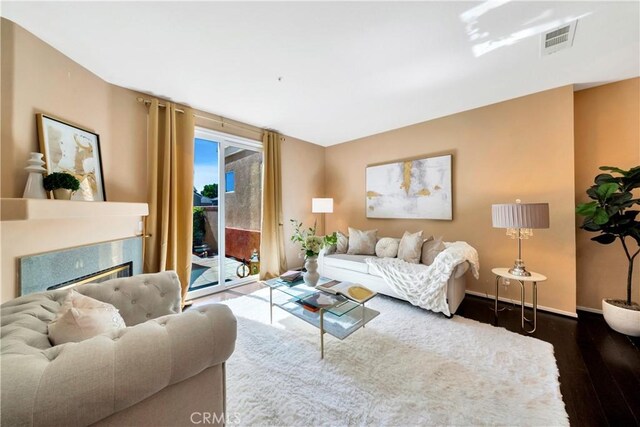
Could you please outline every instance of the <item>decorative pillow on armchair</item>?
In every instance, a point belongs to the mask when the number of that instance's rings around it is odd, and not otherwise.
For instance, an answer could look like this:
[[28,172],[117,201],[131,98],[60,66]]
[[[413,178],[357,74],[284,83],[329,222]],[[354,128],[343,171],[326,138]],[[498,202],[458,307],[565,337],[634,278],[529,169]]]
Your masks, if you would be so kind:
[[53,345],[59,345],[68,342],[79,342],[97,335],[114,330],[125,328],[125,323],[118,310],[112,305],[83,295],[72,289],[65,299],[58,312],[56,317],[48,326],[48,336]]
[[420,262],[421,253],[423,241],[422,235],[423,231],[412,233],[406,231],[400,241],[398,251],[398,258],[410,263],[416,264]]
[[377,230],[369,230],[363,231],[349,227],[349,237],[347,254],[356,255],[374,255],[375,253]]
[[423,243],[422,248],[421,263],[428,266],[432,264],[439,253],[446,249],[441,236],[440,238],[428,240]]

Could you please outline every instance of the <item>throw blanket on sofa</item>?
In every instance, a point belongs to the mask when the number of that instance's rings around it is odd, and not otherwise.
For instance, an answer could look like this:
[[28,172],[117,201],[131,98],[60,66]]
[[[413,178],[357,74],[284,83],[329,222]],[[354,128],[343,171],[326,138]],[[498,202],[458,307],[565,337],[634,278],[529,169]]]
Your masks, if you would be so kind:
[[414,305],[436,312],[441,312],[448,316],[451,315],[446,299],[446,285],[456,266],[468,261],[471,267],[472,273],[477,280],[479,276],[479,260],[477,251],[471,246],[465,242],[445,242],[446,249],[437,255],[433,263],[429,266],[422,264],[412,264],[396,258],[367,258],[366,262],[371,266],[376,268],[389,286],[396,292]]

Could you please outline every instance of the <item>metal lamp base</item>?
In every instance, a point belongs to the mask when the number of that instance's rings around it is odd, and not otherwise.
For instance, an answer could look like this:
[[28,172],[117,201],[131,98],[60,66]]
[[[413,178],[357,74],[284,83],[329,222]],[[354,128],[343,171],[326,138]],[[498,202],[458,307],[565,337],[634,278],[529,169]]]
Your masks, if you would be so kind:
[[513,275],[515,276],[528,277],[532,274],[528,272],[525,267],[524,263],[522,259],[517,259],[515,262],[514,267],[509,270],[508,272]]

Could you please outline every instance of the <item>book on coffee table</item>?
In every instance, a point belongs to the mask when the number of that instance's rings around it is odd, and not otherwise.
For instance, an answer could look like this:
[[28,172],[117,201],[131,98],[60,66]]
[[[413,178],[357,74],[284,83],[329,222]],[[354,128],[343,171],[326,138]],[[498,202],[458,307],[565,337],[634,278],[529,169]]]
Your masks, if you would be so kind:
[[377,293],[367,288],[362,285],[349,282],[345,282],[334,280],[329,282],[316,285],[316,289],[336,295],[341,295],[349,299],[361,304],[369,300],[377,295]]
[[281,275],[280,274],[280,279],[288,283],[292,283],[297,281],[301,279],[302,277],[302,272],[297,270],[290,270],[285,273]]
[[306,302],[303,300],[294,301],[301,306],[306,310],[314,313],[318,311],[320,309],[319,308],[311,304]]
[[341,304],[341,303],[345,303],[348,301],[342,296],[338,295],[334,295],[321,292],[317,292],[301,300],[301,304],[309,306],[318,309],[325,309],[332,308]]

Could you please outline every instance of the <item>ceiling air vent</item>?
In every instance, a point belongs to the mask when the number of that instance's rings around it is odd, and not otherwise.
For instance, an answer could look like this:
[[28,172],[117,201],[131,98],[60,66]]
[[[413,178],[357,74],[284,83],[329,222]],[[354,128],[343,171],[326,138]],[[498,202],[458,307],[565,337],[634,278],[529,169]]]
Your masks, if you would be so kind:
[[555,29],[542,34],[541,43],[542,41],[541,52],[542,56],[549,55],[572,46],[574,38],[577,20],[570,22]]

